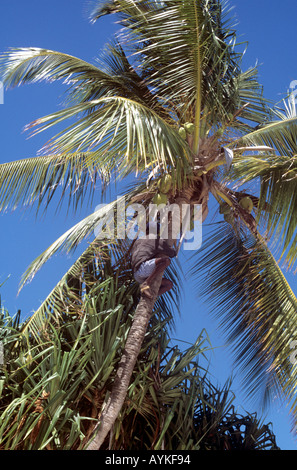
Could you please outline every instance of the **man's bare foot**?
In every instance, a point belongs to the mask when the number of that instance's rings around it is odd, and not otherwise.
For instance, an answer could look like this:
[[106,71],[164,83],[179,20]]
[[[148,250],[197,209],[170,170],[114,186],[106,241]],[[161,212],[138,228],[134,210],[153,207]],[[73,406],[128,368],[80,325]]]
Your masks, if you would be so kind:
[[144,282],[140,288],[141,294],[146,297],[150,299],[152,299],[153,298],[150,292],[150,286],[145,283]]

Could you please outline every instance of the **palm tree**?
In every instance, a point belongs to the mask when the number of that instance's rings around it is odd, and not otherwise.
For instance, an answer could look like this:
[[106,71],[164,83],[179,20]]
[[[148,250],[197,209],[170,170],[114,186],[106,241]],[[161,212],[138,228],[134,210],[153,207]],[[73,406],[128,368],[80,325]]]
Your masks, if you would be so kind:
[[[258,84],[256,67],[242,72],[243,45],[237,43],[228,7],[223,0],[112,0],[96,3],[91,15],[93,22],[107,14],[115,14],[123,29],[105,49],[98,64],[94,65],[67,54],[36,48],[13,49],[2,55],[2,76],[7,87],[43,80],[64,80],[69,86],[69,98],[64,109],[39,119],[29,125],[37,133],[70,119],[69,125],[43,147],[41,156],[0,165],[0,209],[35,202],[48,205],[60,186],[63,199],[67,193],[74,208],[85,197],[94,193],[99,178],[104,192],[114,179],[121,181],[132,175],[136,176],[120,201],[127,208],[132,202],[141,203],[147,210],[165,176],[170,175],[171,185],[166,195],[167,201],[179,206],[201,204],[203,222],[207,216],[210,196],[224,216],[203,248],[193,255],[192,272],[207,282],[205,293],[213,301],[237,353],[236,360],[241,364],[250,393],[258,394],[262,391],[266,399],[271,391],[280,390],[291,405],[293,418],[296,422],[296,369],[291,359],[291,345],[296,339],[296,298],[276,261],[276,256],[292,269],[296,260],[295,240],[296,218],[294,211],[296,192],[296,113],[279,114],[263,96],[262,87]],[[159,275],[152,287],[153,299],[140,298],[109,402],[101,415],[97,433],[89,448],[99,448],[113,425],[123,404],[130,379],[154,306],[165,301],[156,298],[161,279]],[[94,212],[65,233],[32,263],[22,281],[22,285],[33,277],[45,261],[60,249],[72,250],[89,235],[110,210],[118,210],[119,199]],[[34,316],[26,331],[45,321],[48,304],[58,299],[65,282],[65,278]],[[116,234],[111,241],[115,261],[126,255],[130,243],[116,243]]]

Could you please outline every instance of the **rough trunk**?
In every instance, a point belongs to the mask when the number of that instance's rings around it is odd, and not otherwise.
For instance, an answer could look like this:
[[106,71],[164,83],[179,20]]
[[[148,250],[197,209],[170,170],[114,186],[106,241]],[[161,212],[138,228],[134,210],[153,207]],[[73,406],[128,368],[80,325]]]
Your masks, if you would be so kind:
[[110,397],[99,419],[90,442],[86,450],[99,450],[101,446],[114,424],[119,414],[126,397],[132,373],[139,353],[147,330],[147,328],[162,280],[163,274],[161,271],[156,277],[152,283],[151,288],[152,300],[142,296],[135,311],[133,322],[127,338],[126,344],[120,361]]
[[[95,428],[93,436],[86,450],[99,450],[101,446],[114,424],[120,412],[126,397],[132,373],[146,333],[148,325],[157,296],[163,276],[163,271],[156,276],[151,285],[152,300],[142,296],[134,314],[134,318],[119,365],[110,397],[101,415],[98,419],[98,423]],[[199,190],[199,196],[195,203],[202,203],[203,214],[202,221],[207,216],[208,186],[205,177],[203,183]],[[194,191],[192,187],[187,191],[183,191],[174,201],[180,206],[180,214],[182,214],[182,204],[190,204]],[[172,231],[172,219],[169,223],[169,238],[168,242],[171,246],[176,241]],[[182,222],[181,218],[178,222],[178,227]]]

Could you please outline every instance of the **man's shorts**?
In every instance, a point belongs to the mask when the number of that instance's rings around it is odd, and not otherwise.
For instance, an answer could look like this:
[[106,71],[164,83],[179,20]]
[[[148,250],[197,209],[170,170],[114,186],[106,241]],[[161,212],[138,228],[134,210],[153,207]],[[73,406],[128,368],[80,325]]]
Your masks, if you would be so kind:
[[142,263],[139,268],[134,274],[134,277],[136,281],[140,284],[141,284],[152,274],[155,269],[155,259],[151,259]]

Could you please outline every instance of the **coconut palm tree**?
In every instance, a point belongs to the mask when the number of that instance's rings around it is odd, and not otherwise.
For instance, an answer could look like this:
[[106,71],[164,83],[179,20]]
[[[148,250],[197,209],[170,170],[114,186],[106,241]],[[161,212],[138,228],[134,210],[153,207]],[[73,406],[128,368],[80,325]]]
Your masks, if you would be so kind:
[[[21,204],[35,203],[48,205],[59,187],[63,200],[69,193],[69,201],[76,207],[86,196],[94,194],[97,181],[101,179],[103,192],[114,179],[121,181],[132,175],[136,176],[122,197],[99,209],[71,228],[33,262],[24,276],[22,284],[33,278],[39,268],[57,251],[74,249],[112,211],[117,214],[133,203],[140,203],[147,211],[156,194],[162,193],[166,176],[171,181],[165,196],[169,204],[201,206],[201,221],[207,218],[211,196],[223,217],[202,250],[193,253],[192,272],[201,279],[207,279],[205,294],[213,300],[235,348],[237,362],[243,367],[249,391],[255,394],[281,390],[286,400],[292,404],[292,414],[296,421],[296,374],[291,347],[296,338],[296,298],[276,261],[276,256],[292,269],[296,261],[296,217],[294,212],[296,193],[296,113],[278,113],[263,96],[256,69],[242,70],[243,44],[238,44],[227,4],[221,0],[112,0],[95,3],[91,16],[93,22],[108,14],[114,14],[123,29],[106,47],[98,63],[92,64],[67,54],[36,48],[14,49],[2,54],[2,78],[7,87],[44,80],[62,80],[70,87],[65,109],[36,120],[26,127],[37,133],[68,120],[70,125],[44,145],[40,156],[0,165],[0,208],[4,209]],[[152,299],[140,297],[110,398],[101,416],[90,448],[100,448],[117,417],[124,402],[129,382],[154,308],[162,272],[152,284]],[[48,305],[61,294],[64,279],[34,316],[26,331],[45,320]],[[116,243],[122,233],[119,225],[111,240],[115,262],[120,258],[128,259],[129,243]]]

